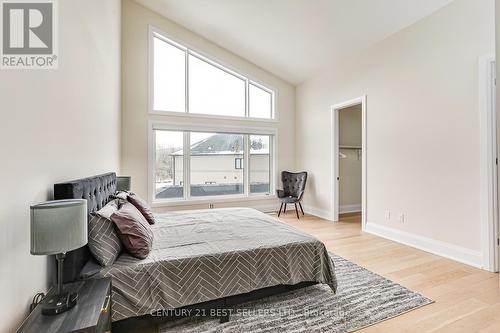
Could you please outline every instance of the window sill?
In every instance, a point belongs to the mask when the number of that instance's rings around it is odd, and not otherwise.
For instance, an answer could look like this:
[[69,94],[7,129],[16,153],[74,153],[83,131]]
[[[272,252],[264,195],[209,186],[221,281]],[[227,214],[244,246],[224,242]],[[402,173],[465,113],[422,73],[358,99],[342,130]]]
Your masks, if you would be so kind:
[[169,116],[182,117],[196,119],[216,119],[223,120],[246,121],[250,122],[271,123],[278,123],[278,119],[274,118],[275,119],[258,118],[246,117],[232,116],[212,115],[206,114],[188,113],[184,112],[168,111],[150,110],[149,113],[150,115],[163,116]]
[[166,207],[179,206],[187,206],[204,204],[221,203],[237,202],[256,201],[272,199],[277,199],[276,195],[251,195],[249,196],[237,196],[213,197],[208,197],[192,199],[188,200],[181,199],[173,200],[154,200],[151,205],[152,208]]

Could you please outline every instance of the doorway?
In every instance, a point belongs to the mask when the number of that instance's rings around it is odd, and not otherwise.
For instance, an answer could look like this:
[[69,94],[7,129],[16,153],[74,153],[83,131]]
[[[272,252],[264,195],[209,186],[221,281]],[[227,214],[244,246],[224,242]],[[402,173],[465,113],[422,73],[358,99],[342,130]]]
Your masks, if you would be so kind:
[[350,213],[361,212],[362,229],[364,230],[366,223],[366,192],[367,187],[366,180],[367,151],[366,136],[366,96],[362,96],[355,99],[331,106],[332,164],[332,220],[335,222],[339,221],[339,215],[345,213]]

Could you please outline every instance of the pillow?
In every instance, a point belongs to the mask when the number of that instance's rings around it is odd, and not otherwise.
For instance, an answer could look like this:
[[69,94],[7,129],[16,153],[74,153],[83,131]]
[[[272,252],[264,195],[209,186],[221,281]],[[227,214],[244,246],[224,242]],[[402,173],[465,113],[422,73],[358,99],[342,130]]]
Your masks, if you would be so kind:
[[119,199],[114,199],[108,203],[98,211],[95,213],[109,220],[111,216],[114,212],[118,210],[123,200]]
[[116,259],[122,251],[122,245],[118,234],[112,221],[105,217],[111,215],[118,210],[119,201],[113,200],[100,210],[98,212],[89,214],[88,225],[88,246],[90,251],[96,260],[103,266],[108,266],[114,263]]
[[140,197],[133,193],[129,192],[127,200],[135,206],[142,214],[148,222],[150,224],[155,224],[156,221],[154,215],[146,201],[145,201]]
[[133,204],[142,214],[148,222],[150,224],[155,224],[156,222],[154,215],[146,201],[134,193],[129,191],[118,191],[114,197],[121,199],[126,200]]
[[117,191],[114,196],[116,198],[124,200],[127,200],[128,196],[128,191]]
[[140,259],[146,258],[152,249],[153,237],[153,233],[150,226],[147,221],[141,213],[135,206],[128,202],[122,204],[119,210],[115,212],[111,215],[111,219],[117,228],[119,236],[126,250],[133,256]]

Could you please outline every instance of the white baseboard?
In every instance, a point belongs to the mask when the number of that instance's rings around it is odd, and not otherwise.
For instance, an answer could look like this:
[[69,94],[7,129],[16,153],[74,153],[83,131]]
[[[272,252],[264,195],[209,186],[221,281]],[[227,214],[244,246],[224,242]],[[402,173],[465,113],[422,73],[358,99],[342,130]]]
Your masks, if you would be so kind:
[[365,232],[398,242],[421,250],[463,263],[469,265],[479,268],[482,268],[482,254],[480,251],[476,251],[448,243],[421,236],[374,223],[367,223],[365,227]]
[[308,214],[312,215],[328,220],[332,220],[332,215],[330,211],[319,209],[318,208],[303,204],[304,211]]
[[348,213],[361,212],[362,210],[362,205],[360,204],[355,204],[351,205],[343,205],[339,206],[339,213],[341,214]]

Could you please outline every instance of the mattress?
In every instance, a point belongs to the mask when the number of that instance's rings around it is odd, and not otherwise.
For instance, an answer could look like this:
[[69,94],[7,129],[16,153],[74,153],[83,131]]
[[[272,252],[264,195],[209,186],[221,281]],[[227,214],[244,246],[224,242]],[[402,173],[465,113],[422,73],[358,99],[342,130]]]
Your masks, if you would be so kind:
[[112,277],[113,321],[149,314],[156,310],[171,309],[244,293],[263,288],[282,284],[291,285],[303,282],[315,282],[328,284],[335,293],[337,287],[333,263],[323,243],[311,236],[270,216],[253,209],[243,208],[231,208],[176,212],[156,215],[157,223],[152,226],[154,233],[153,249],[147,259],[139,260],[123,252],[114,264],[100,270],[98,277]]

